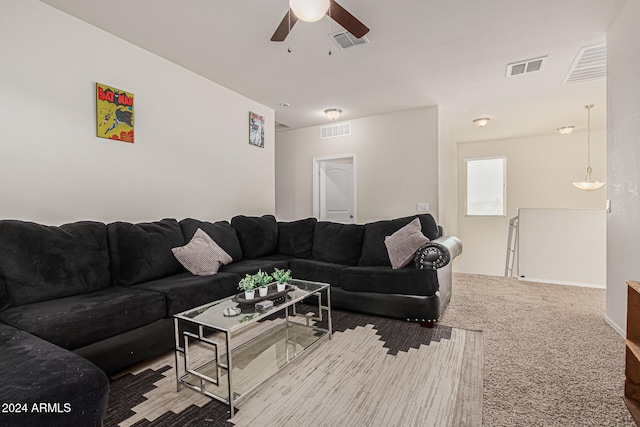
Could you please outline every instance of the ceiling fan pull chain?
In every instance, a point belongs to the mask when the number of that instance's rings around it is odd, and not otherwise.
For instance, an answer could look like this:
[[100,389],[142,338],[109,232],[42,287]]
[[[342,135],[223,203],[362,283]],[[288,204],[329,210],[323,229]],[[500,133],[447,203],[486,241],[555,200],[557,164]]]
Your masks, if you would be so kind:
[[291,45],[291,41],[292,37],[291,32],[291,12],[292,14],[291,8],[289,8],[288,15],[288,33],[289,37],[288,38],[288,50],[287,48],[288,53],[291,53],[292,52]]
[[[330,19],[328,21],[328,34],[331,35],[331,25],[332,17],[331,13],[332,7],[331,2],[329,6],[329,7],[326,14],[327,14]],[[331,43],[329,40],[329,48],[328,55],[331,56],[332,54]]]

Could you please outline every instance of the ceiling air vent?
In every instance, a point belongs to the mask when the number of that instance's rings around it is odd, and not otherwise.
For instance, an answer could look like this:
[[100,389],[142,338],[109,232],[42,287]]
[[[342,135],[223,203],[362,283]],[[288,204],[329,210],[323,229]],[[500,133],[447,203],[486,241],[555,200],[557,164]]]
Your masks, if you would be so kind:
[[513,63],[507,64],[507,70],[506,77],[514,77],[520,75],[529,74],[529,73],[541,71],[546,63],[548,56],[541,57]]
[[365,35],[361,38],[357,38],[347,31],[346,30],[335,33],[329,35],[340,49],[343,50],[354,47],[358,45],[366,44],[370,43],[369,42]]
[[579,83],[598,79],[606,76],[606,44],[600,44],[581,48],[575,59],[564,80],[564,84],[568,84]]
[[342,137],[351,135],[351,124],[348,122],[342,123],[332,125],[322,126],[320,129],[321,134],[319,139],[325,139],[338,137]]

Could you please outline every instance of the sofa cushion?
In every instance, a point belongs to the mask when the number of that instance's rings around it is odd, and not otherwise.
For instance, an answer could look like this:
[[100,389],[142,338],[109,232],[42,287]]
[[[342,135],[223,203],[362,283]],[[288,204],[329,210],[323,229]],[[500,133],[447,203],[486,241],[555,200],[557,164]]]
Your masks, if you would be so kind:
[[417,250],[422,246],[430,241],[429,239],[422,234],[419,218],[415,218],[411,222],[394,233],[390,236],[385,237],[384,241],[386,246],[390,262],[393,269],[401,268],[407,265],[412,261]]
[[232,258],[203,231],[198,229],[188,244],[177,248],[172,248],[172,251],[177,260],[192,274],[201,276],[212,275],[216,273],[221,265],[225,265],[232,262]]
[[243,257],[249,259],[262,257],[274,253],[276,249],[278,238],[278,225],[273,215],[264,215],[260,217],[254,217],[239,215],[232,218],[231,223],[232,227],[236,230],[242,249]]
[[384,241],[386,237],[391,235],[409,223],[417,217],[420,221],[422,233],[431,240],[438,238],[439,231],[436,222],[430,214],[422,214],[395,219],[378,221],[365,224],[365,230],[361,256],[357,264],[363,266],[391,266],[386,247]]
[[201,305],[233,295],[238,292],[237,288],[240,277],[235,274],[224,273],[220,272],[212,276],[195,276],[188,272],[184,272],[179,274],[148,282],[132,286],[131,289],[142,289],[157,292],[165,295],[167,315],[170,316]]
[[358,292],[370,292],[384,294],[395,294],[429,296],[434,295],[438,290],[438,285],[437,272],[433,270],[422,270],[411,267],[407,267],[395,270],[388,266],[357,266],[343,269],[340,274],[340,285],[343,290]]
[[359,259],[361,254],[365,225],[343,224],[323,221],[317,223],[314,231],[312,255],[315,260],[347,265],[357,265]]
[[127,286],[175,274],[184,270],[171,251],[172,248],[184,245],[185,240],[178,222],[174,219],[164,219],[156,222],[134,224],[126,222],[115,222],[107,225],[111,260],[112,280],[114,284]]
[[314,217],[295,221],[287,222],[278,222],[278,240],[276,250],[278,254],[288,255],[300,258],[311,258],[313,246],[313,240],[315,228],[317,221]]
[[20,305],[86,293],[104,288],[110,285],[109,256],[107,238],[107,230],[104,223],[85,221],[57,226],[47,226],[34,223],[14,220],[1,220],[0,225],[0,273],[13,304]]
[[[0,414],[0,424],[8,426],[100,426],[108,404],[109,381],[105,373],[92,363],[80,356],[18,329],[0,323],[0,346],[2,353],[0,360],[0,376],[2,383],[0,390],[0,403],[17,403],[27,406],[28,411],[19,413],[10,411]],[[57,412],[32,410],[34,403],[39,408],[40,403],[59,404]]]
[[2,280],[2,276],[0,276],[0,312],[7,308],[11,306],[11,300],[10,296],[6,290],[6,286],[3,279]]
[[265,260],[278,261],[285,261],[289,262],[291,260],[296,258],[297,257],[281,254],[275,253],[270,255],[263,257],[258,258],[257,260],[261,261]]
[[[428,238],[432,240],[436,239],[441,236],[442,229],[438,226],[435,220],[431,214],[421,214],[416,216],[420,219],[422,233]],[[412,216],[408,218],[413,218]]]
[[293,279],[300,279],[326,283],[328,283],[332,286],[340,286],[340,272],[348,266],[329,262],[319,261],[315,260],[297,259],[290,260],[289,269],[290,267]]
[[165,297],[161,294],[139,289],[111,287],[91,293],[12,307],[0,313],[0,320],[15,327],[26,331],[66,349],[73,350],[142,326],[149,324],[166,316],[166,308]]
[[179,222],[181,228],[186,242],[192,238],[198,228],[202,229],[206,233],[226,252],[229,254],[234,261],[239,261],[243,259],[242,249],[236,231],[228,221],[218,221],[213,223],[190,218],[186,218]]
[[220,268],[220,272],[233,273],[243,277],[247,274],[254,274],[261,270],[267,273],[271,274],[275,268],[284,269],[288,268],[289,263],[289,259],[276,259],[279,257],[269,256],[264,258],[252,259],[248,259],[235,263],[229,264]]

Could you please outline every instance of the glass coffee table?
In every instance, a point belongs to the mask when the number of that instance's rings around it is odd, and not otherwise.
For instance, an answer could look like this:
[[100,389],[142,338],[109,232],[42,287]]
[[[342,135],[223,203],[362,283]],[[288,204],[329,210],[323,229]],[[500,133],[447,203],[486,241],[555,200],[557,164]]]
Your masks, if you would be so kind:
[[[230,417],[234,417],[235,409],[234,404],[289,363],[324,339],[331,338],[331,321],[330,288],[329,284],[302,280],[290,280],[287,293],[272,301],[274,306],[263,311],[235,296],[212,302],[174,315],[175,341],[175,363],[177,391],[186,386],[229,405]],[[317,313],[296,313],[296,304],[311,297],[317,298]],[[239,308],[241,312],[235,316],[233,310]],[[328,327],[320,327],[319,322]]]

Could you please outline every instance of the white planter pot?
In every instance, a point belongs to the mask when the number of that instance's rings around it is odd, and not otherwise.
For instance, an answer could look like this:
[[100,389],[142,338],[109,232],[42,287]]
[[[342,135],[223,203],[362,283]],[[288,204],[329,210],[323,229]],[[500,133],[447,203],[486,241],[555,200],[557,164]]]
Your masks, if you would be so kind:
[[260,297],[262,297],[266,296],[268,292],[268,288],[266,287],[259,287],[259,293]]
[[280,292],[284,291],[286,287],[287,283],[278,283],[277,286],[277,291]]
[[255,292],[256,291],[252,290],[250,291],[245,291],[245,299],[249,300],[254,298]]

